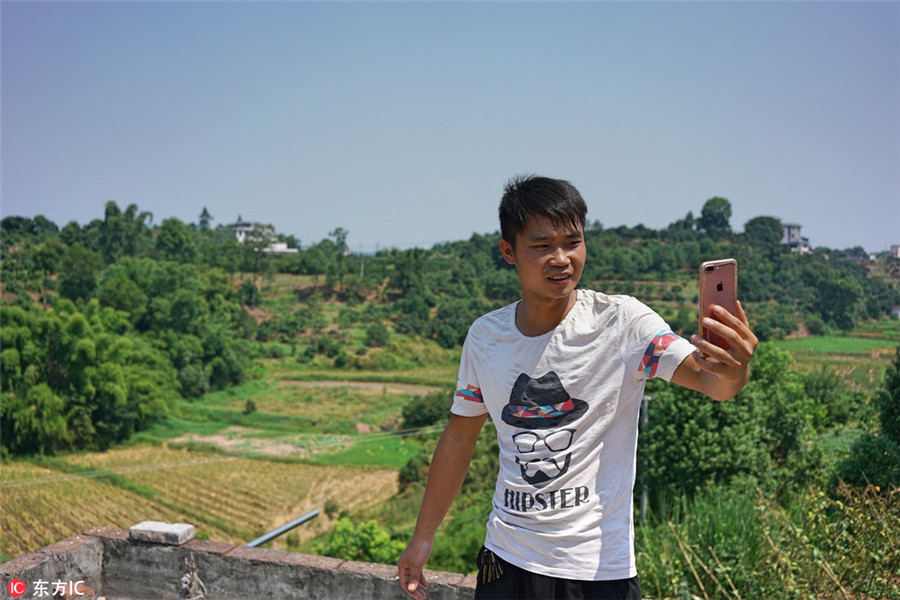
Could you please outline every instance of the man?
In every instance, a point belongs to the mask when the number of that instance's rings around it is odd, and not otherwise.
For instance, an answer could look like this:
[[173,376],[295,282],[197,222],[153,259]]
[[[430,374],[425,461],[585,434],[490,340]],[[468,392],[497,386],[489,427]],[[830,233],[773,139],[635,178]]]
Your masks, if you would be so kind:
[[478,557],[477,598],[583,599],[588,598],[641,599],[633,547],[632,503],[639,408],[645,381],[656,376],[722,401],[733,397],[746,383],[757,342],[739,302],[734,316],[715,306],[702,323],[731,346],[727,351],[695,335],[690,342],[674,334],[656,313],[632,297],[607,295],[577,287],[585,262],[584,227],[587,209],[579,192],[567,181],[538,177],[518,177],[508,184],[500,204],[501,254],[517,270],[523,300],[483,316],[472,325],[463,348],[456,394],[449,422],[437,446],[413,537],[398,562],[400,584],[412,598],[424,599],[427,582],[421,573],[433,546],[434,535],[463,482],[478,434],[488,416],[495,423],[500,451],[500,467],[485,543]]

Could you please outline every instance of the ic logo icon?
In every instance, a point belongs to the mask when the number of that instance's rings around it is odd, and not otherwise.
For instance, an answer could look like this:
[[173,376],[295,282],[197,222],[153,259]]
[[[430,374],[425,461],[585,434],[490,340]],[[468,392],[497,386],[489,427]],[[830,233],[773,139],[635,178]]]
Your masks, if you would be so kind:
[[20,579],[14,579],[9,582],[8,587],[8,591],[11,596],[16,597],[20,597],[24,595],[26,591],[26,585],[24,581]]

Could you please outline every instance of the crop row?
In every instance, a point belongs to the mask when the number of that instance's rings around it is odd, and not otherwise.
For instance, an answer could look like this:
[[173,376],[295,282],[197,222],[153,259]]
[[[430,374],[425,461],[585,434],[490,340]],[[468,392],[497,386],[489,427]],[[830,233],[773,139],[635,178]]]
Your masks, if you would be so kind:
[[125,529],[144,520],[192,523],[204,537],[232,543],[243,543],[317,507],[323,517],[304,526],[301,539],[326,529],[329,521],[323,510],[327,501],[345,510],[374,506],[396,491],[396,471],[346,467],[325,467],[191,452],[148,446],[66,457],[65,461],[83,471],[76,474],[11,460],[2,464],[2,542],[0,550],[8,559],[35,550],[47,544],[99,525]]
[[[155,515],[161,520],[172,520],[175,515],[158,504],[129,492],[116,488],[101,480],[60,476],[53,482],[11,487],[3,490],[3,508],[0,520],[2,527],[2,539],[0,551],[8,557],[14,557],[37,549],[49,543],[81,532],[98,525],[128,528],[132,524],[148,519],[146,515]],[[47,480],[35,478],[38,482]]]

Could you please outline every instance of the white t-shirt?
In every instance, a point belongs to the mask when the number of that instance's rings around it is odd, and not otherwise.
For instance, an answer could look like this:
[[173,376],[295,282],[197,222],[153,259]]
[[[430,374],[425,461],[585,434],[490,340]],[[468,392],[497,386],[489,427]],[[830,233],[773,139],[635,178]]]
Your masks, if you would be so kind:
[[635,577],[632,492],[634,484],[639,409],[645,382],[654,376],[669,380],[682,360],[694,351],[694,345],[674,334],[660,316],[631,296],[609,296],[581,288],[575,305],[557,328],[538,337],[525,337],[515,326],[516,303],[484,315],[473,323],[463,347],[453,414],[476,417],[487,412],[495,424],[500,451],[500,465],[492,509],[487,525],[485,546],[510,563],[536,573],[575,580],[611,580]]

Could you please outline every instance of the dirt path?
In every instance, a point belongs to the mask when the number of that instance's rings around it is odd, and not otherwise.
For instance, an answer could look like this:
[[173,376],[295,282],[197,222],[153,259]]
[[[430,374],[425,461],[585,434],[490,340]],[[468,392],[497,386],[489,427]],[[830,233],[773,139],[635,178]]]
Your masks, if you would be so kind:
[[339,381],[299,381],[282,379],[277,385],[281,387],[322,388],[349,388],[369,391],[380,392],[384,391],[391,394],[402,394],[425,395],[439,390],[439,388],[432,386],[399,383],[381,382]]
[[263,431],[237,426],[233,426],[211,435],[187,434],[167,440],[171,443],[199,443],[208,444],[227,453],[258,457],[276,457],[305,458],[320,452],[332,452],[352,445],[353,441],[350,436],[340,436],[336,435],[322,436],[313,434],[299,435],[272,439],[251,437]]

